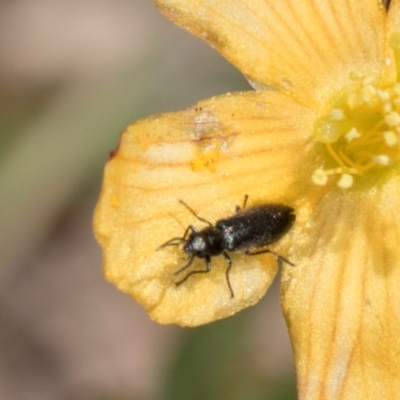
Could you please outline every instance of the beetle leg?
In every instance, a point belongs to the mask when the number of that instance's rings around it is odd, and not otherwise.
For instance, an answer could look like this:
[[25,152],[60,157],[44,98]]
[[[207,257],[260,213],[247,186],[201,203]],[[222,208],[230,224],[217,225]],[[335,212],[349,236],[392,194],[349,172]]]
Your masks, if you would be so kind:
[[[205,262],[206,270],[195,270],[190,272],[181,280],[174,283],[178,286],[184,282],[192,275],[200,273],[207,273],[210,271],[211,267],[211,260],[210,256],[205,257]],[[194,257],[194,255],[192,255],[188,263],[182,268],[174,273],[175,276],[187,268],[192,264]]]
[[246,208],[247,202],[249,196],[247,194],[244,196],[243,209],[245,209]]
[[292,266],[295,266],[295,264],[294,264],[287,259],[271,250],[267,249],[263,250],[250,253],[250,251],[249,250],[245,251],[245,254],[249,256],[257,255],[265,253],[270,253],[272,254],[280,260],[283,261]]
[[186,265],[185,265],[174,273],[174,275],[176,275],[180,273],[189,267],[192,263],[194,259],[194,254],[192,253],[189,259],[189,260]]
[[229,278],[229,273],[232,266],[232,262],[230,257],[229,256],[226,252],[223,252],[223,255],[225,259],[228,264],[228,267],[226,271],[226,277],[229,289],[231,294],[231,298],[235,297],[234,296],[234,293],[232,288],[231,285]]
[[246,207],[247,201],[249,196],[246,194],[244,197],[243,207],[241,208],[239,207],[241,206],[236,206],[235,209],[236,213],[240,211],[242,209],[245,209]]

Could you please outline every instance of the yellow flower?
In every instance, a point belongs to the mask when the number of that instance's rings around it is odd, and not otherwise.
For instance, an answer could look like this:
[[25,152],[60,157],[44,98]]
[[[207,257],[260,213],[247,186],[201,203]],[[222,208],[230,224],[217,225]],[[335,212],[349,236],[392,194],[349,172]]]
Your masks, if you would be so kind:
[[[203,218],[212,222],[234,214],[235,206],[240,205],[245,194],[249,194],[249,206],[261,203],[287,204],[295,209],[296,221],[290,232],[270,248],[294,263],[294,267],[283,265],[282,304],[293,344],[300,399],[397,399],[400,391],[400,225],[396,220],[400,207],[399,151],[400,147],[400,84],[397,80],[400,69],[400,0],[393,0],[388,11],[376,0],[157,0],[156,5],[174,22],[207,41],[243,72],[257,91],[231,94],[207,100],[183,112],[160,115],[133,124],[123,134],[118,148],[106,167],[103,189],[95,216],[95,233],[104,250],[106,276],[145,307],[153,319],[160,322],[194,326],[227,316],[258,301],[265,293],[277,271],[277,262],[272,254],[249,257],[242,253],[231,253],[233,264],[229,278],[235,295],[232,299],[226,283],[226,263],[223,257],[213,257],[211,273],[194,275],[177,287],[175,273],[186,261],[181,246],[158,247],[173,237],[181,237],[188,226],[205,227],[178,199],[182,200]],[[192,268],[204,268],[203,260],[196,259]]]

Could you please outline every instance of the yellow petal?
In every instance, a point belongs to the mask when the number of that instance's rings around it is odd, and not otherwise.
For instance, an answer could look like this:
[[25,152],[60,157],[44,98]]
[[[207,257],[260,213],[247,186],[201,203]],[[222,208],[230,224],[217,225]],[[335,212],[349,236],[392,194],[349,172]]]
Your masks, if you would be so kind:
[[391,0],[389,9],[388,16],[391,26],[391,28],[390,28],[392,32],[400,32],[400,1],[398,0]]
[[[400,0],[394,0],[390,2],[390,6],[388,12],[387,25],[388,33],[388,37],[385,61],[384,66],[383,75],[381,81],[382,86],[391,85],[396,79],[396,70],[398,67],[399,59],[396,64],[396,57],[393,52],[393,48],[388,45],[393,46],[393,38],[397,44],[397,59],[399,56],[399,42],[398,37],[400,34]],[[397,38],[393,37],[394,32]]]
[[[200,229],[206,226],[177,201],[182,199],[203,218],[213,222],[234,214],[236,205],[241,205],[245,194],[249,195],[249,204],[276,202],[291,205],[302,190],[295,182],[308,163],[307,140],[315,116],[312,112],[277,92],[265,91],[227,95],[204,101],[186,111],[155,116],[131,125],[123,134],[119,145],[106,166],[102,192],[95,214],[94,227],[96,236],[103,248],[105,273],[106,277],[144,306],[152,318],[159,322],[195,326],[228,316],[255,303],[263,296],[276,273],[277,265],[275,257],[267,254],[251,257],[238,253],[231,253],[233,263],[230,280],[235,297],[231,298],[225,275],[227,266],[223,257],[213,257],[211,273],[195,275],[177,287],[174,273],[186,263],[182,249],[171,246],[156,250],[162,244],[174,237],[182,237],[186,228],[192,224]],[[286,257],[290,233],[271,249]],[[204,261],[196,258],[193,269],[204,269]],[[308,183],[312,166],[304,173]]]
[[269,0],[154,0],[156,4],[165,15],[179,25],[207,41],[243,72],[258,88],[269,85],[290,93],[302,102],[312,107],[322,103],[339,88],[347,85],[350,71],[378,77],[384,64],[385,48],[385,11],[378,0],[359,0],[355,1],[341,0],[330,1],[310,0],[287,0],[283,1]]
[[308,224],[297,237],[296,243],[302,243],[302,236],[307,244],[296,247],[290,256],[303,262],[294,269],[285,269],[282,298],[284,311],[290,330],[295,356],[298,380],[299,398],[303,400],[319,399],[352,400],[377,399],[398,399],[400,390],[400,272],[398,211],[400,207],[400,180],[395,170],[390,180],[379,188],[374,188],[367,192],[350,191],[345,195],[339,191],[332,191],[315,206]]

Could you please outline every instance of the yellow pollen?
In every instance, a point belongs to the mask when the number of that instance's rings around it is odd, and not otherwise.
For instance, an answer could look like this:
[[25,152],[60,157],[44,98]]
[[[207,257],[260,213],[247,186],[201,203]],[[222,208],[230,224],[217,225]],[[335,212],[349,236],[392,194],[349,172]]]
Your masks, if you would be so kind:
[[[395,83],[391,86],[383,87],[377,86],[378,80],[371,76],[364,76],[354,71],[350,76],[351,85],[345,90],[330,104],[330,108],[315,122],[314,134],[317,141],[325,144],[327,152],[326,163],[328,168],[319,167],[314,172],[311,178],[314,184],[323,186],[327,184],[328,180],[336,178],[337,186],[343,189],[353,187],[356,177],[366,174],[370,169],[387,168],[399,159],[400,155],[400,83]],[[399,59],[400,63],[400,32],[398,38]],[[370,175],[375,177],[379,175]]]

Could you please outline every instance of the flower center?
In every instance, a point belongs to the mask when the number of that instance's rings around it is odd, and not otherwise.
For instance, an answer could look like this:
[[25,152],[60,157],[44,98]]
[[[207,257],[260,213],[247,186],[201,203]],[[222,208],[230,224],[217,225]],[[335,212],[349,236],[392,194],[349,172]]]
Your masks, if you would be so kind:
[[400,157],[400,83],[396,83],[390,87],[380,88],[375,85],[374,78],[367,76],[361,76],[353,72],[350,77],[353,83],[349,91],[336,102],[324,116],[317,120],[314,129],[314,133],[317,141],[324,143],[332,161],[330,168],[315,170],[312,176],[312,181],[318,185],[325,185],[332,176],[336,177],[338,187],[347,188],[353,186],[355,176],[360,176],[373,169],[386,168],[394,163]]

